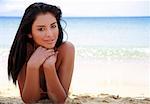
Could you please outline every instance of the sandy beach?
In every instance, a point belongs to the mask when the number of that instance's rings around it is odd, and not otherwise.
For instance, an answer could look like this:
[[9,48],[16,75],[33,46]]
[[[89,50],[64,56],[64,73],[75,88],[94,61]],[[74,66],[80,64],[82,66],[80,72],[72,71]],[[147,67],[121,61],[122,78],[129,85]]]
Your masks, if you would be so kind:
[[[150,104],[150,99],[148,98],[144,98],[140,99],[127,97],[128,98],[123,98],[119,97],[119,98],[115,96],[111,95],[104,94],[103,96],[103,94],[101,95],[96,97],[92,97],[88,95],[81,95],[83,96],[78,95],[74,95],[74,98],[67,98],[66,103],[64,104]],[[3,104],[23,104],[23,103],[19,97],[0,97],[0,103]],[[44,100],[42,101],[41,101],[38,103],[36,104],[49,104],[49,101],[48,100]]]
[[[87,54],[85,58],[82,54],[78,54],[78,51],[77,51],[73,76],[71,85],[70,90],[70,94],[68,98],[66,100],[66,104],[150,104],[150,76],[149,78],[150,72],[149,74],[150,66],[150,62],[149,58],[143,59],[120,59],[120,60],[113,58],[113,61],[110,57],[102,59],[104,58],[86,57],[88,56]],[[18,87],[13,85],[12,81],[8,81],[7,72],[7,65],[8,49],[1,51],[0,62],[2,67],[0,67],[0,104],[22,104],[23,102],[20,97]],[[43,101],[40,101],[39,104],[45,104],[49,103],[48,99]],[[90,53],[89,56],[91,55]]]
[[[83,94],[78,94],[80,95],[71,94],[71,92],[69,96],[66,100],[65,104],[150,104],[150,98],[146,97],[121,97],[118,95],[111,95],[102,93],[97,95]],[[17,87],[12,87],[10,88],[9,86],[9,88],[1,90],[0,91],[0,104],[23,104],[23,102],[20,97],[19,95],[19,91],[18,91]],[[47,100],[42,100],[37,103],[38,104],[49,104],[51,103]]]
[[[147,82],[148,80],[144,78],[140,83],[140,81],[136,82],[137,77],[131,78],[130,73],[127,72],[122,70],[115,69],[115,64],[117,62],[109,63],[109,66],[107,66],[103,61],[103,64],[97,63],[98,61],[92,63],[91,65],[88,61],[87,61],[81,62],[77,61],[80,63],[76,63],[75,69],[73,77],[70,89],[70,94],[68,98],[66,100],[65,104],[150,104],[150,94],[149,92],[150,90]],[[23,102],[20,97],[19,93],[18,86],[14,86],[11,82],[4,80],[7,82],[1,81],[0,92],[0,104],[23,104]],[[109,67],[113,67],[115,72],[119,72],[115,74],[110,74],[110,72],[105,73],[105,75],[101,74],[105,72],[108,67]],[[126,62],[121,62],[116,66],[120,68],[124,67]],[[44,100],[37,103],[38,104],[47,104],[51,103],[47,100]],[[148,66],[140,62],[138,62],[138,66],[135,66],[140,68],[141,67]],[[127,77],[123,78],[119,76],[124,75],[126,75],[127,73],[129,77],[128,81],[124,80],[128,78]],[[148,76],[148,74],[144,73],[137,72],[135,73],[144,76],[141,74],[144,74]],[[133,67],[137,62],[133,61],[135,62],[130,62],[130,65],[134,63]],[[82,75],[84,74],[85,70],[86,69],[86,75],[83,77]],[[98,71],[100,65],[102,70]],[[92,77],[89,77],[91,73],[93,73]],[[124,68],[128,68],[132,66],[127,66]],[[89,70],[87,69],[91,69],[94,71]],[[81,68],[82,70],[77,70]],[[88,62],[88,66],[87,63],[87,62]],[[91,67],[94,66],[96,67]]]

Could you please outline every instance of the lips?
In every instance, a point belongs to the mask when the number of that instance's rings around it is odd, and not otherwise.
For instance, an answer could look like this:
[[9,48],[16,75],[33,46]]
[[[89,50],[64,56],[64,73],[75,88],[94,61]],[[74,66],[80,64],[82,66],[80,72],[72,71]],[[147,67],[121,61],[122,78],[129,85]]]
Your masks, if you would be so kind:
[[55,43],[55,40],[44,40],[46,43],[51,44]]

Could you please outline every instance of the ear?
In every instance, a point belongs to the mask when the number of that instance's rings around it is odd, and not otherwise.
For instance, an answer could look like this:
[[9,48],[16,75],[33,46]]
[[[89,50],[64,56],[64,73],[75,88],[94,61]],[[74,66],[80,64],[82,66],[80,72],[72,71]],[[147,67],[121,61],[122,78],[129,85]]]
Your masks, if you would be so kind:
[[27,37],[32,38],[32,35],[30,34],[27,35],[29,36]]

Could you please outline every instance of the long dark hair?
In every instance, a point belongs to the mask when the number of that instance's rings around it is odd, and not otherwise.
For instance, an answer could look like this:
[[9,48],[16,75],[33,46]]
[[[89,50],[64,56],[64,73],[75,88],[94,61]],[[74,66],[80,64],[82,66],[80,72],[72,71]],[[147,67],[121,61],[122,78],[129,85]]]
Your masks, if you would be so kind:
[[28,34],[31,33],[32,27],[32,25],[36,18],[40,13],[44,13],[44,14],[49,12],[50,13],[54,15],[57,21],[58,26],[59,30],[59,35],[55,46],[56,48],[60,46],[63,40],[63,33],[62,28],[60,22],[62,14],[61,10],[57,7],[53,5],[46,4],[41,2],[32,4],[26,9],[21,21],[20,25],[18,29],[12,45],[10,51],[8,61],[8,74],[9,80],[11,76],[13,80],[14,85],[15,83],[16,85],[16,81],[19,73],[23,66],[26,62],[27,52],[27,44],[29,43],[33,45],[33,40],[28,37]]

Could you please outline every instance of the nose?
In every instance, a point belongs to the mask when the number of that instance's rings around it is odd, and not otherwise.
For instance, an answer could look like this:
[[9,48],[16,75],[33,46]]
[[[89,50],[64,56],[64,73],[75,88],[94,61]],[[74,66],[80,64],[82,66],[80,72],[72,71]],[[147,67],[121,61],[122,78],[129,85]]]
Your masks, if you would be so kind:
[[46,36],[49,37],[53,37],[53,33],[51,29],[48,29],[46,32]]

